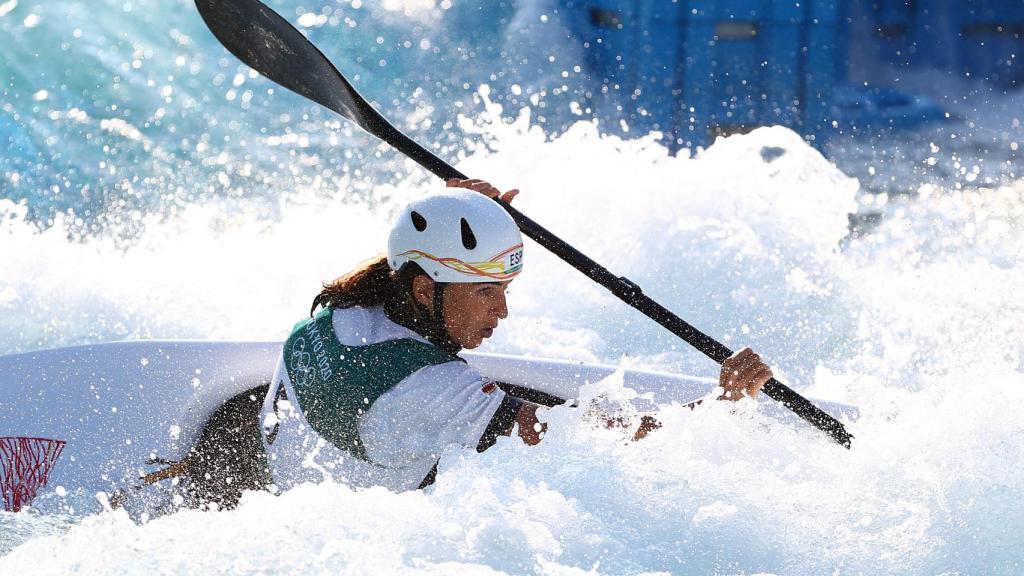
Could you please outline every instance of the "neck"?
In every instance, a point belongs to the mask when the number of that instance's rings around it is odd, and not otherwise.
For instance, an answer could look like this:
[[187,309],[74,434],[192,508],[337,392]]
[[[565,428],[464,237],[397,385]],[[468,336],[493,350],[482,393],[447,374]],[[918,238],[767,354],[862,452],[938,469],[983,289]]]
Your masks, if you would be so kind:
[[418,304],[411,298],[401,304],[392,302],[384,306],[385,312],[389,319],[415,332],[432,344],[454,357],[461,351],[462,347],[452,341],[444,325],[443,316],[439,317],[424,306]]

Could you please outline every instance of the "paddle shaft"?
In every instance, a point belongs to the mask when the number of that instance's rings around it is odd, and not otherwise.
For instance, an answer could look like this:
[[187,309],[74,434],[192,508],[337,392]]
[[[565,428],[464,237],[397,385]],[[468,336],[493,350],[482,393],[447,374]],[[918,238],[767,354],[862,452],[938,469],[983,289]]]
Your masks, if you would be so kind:
[[[637,284],[625,277],[616,276],[604,267],[505,202],[496,200],[512,217],[523,233],[573,267],[611,292],[621,300],[670,331],[719,364],[733,355],[733,351],[713,338],[703,333],[645,294]],[[763,392],[773,399],[783,404],[799,416],[828,434],[838,443],[849,449],[852,437],[837,420],[820,409],[798,393],[773,377],[764,385]],[[376,132],[371,131],[426,169],[444,180],[455,178],[466,179],[465,175],[388,124],[386,129]]]
[[[442,179],[466,179],[465,175],[397,129],[369,104],[313,44],[278,14],[257,0],[196,0],[196,4],[204,20],[220,42],[243,62],[273,81],[338,113],[369,133],[384,141]],[[640,287],[625,277],[618,277],[505,202],[496,200],[513,218],[523,233],[573,267],[612,292],[615,296],[672,332],[719,364],[733,354],[730,349],[695,328],[643,293]],[[838,443],[849,449],[852,437],[839,422],[790,388],[773,378],[762,389],[769,397],[782,403],[800,417],[831,436]]]

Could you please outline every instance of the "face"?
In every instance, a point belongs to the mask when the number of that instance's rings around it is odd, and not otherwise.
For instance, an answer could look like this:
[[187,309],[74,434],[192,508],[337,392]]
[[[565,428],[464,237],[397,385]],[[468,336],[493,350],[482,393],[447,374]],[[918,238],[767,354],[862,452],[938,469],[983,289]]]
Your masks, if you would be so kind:
[[445,295],[445,323],[452,341],[467,349],[475,348],[492,335],[498,324],[499,320],[507,317],[506,291],[509,282],[497,282],[493,283],[456,283],[448,285]]
[[[472,349],[480,346],[484,339],[490,337],[501,319],[507,318],[508,313],[505,294],[509,281],[489,283],[454,283],[447,285],[444,301],[445,322],[449,336],[454,343],[466,349]],[[431,309],[433,305],[433,283],[423,275],[414,280],[414,293],[419,302]],[[429,288],[424,282],[422,287],[415,286],[420,279],[430,282]]]

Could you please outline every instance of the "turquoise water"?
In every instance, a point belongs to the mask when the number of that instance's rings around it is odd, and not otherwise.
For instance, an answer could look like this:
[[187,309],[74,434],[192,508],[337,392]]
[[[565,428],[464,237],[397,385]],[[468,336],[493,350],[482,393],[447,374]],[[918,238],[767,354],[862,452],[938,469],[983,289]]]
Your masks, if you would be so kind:
[[[13,0],[3,3],[0,32],[5,39],[0,74],[3,84],[0,136],[10,147],[0,160],[3,197],[27,201],[32,219],[45,223],[56,213],[73,210],[84,229],[115,225],[130,234],[140,213],[172,214],[191,202],[209,198],[259,198],[270,208],[281,194],[316,182],[318,186],[350,187],[350,177],[361,185],[410,173],[408,166],[394,173],[395,157],[320,108],[257,78],[218,45],[189,1],[36,2]],[[538,23],[516,24],[517,15],[507,2],[488,3],[487,9],[460,3],[446,10],[396,2],[376,6],[344,3],[319,6],[277,2],[271,4],[298,23],[372,101],[380,104],[402,128],[443,152],[465,148],[454,127],[459,111],[479,109],[476,90],[483,83],[515,87],[496,99],[516,107],[532,98],[547,107],[549,84],[570,83],[551,71],[568,66],[535,58],[525,71],[505,65],[533,49]],[[292,162],[299,153],[302,169]],[[264,141],[277,137],[277,147]]]

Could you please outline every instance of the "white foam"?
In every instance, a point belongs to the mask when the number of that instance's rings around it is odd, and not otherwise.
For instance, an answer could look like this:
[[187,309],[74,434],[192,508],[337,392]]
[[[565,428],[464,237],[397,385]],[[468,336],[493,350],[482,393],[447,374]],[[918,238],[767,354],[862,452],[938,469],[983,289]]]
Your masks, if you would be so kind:
[[[856,209],[857,185],[785,129],[766,129],[726,139],[695,158],[672,158],[650,140],[604,139],[586,122],[552,140],[523,117],[516,123],[466,123],[486,145],[460,162],[462,171],[525,190],[516,202],[523,211],[619,274],[626,274],[686,319],[735,346],[752,343],[799,388],[861,406],[853,451],[842,450],[820,437],[772,424],[747,406],[662,407],[663,428],[635,445],[618,429],[594,428],[583,410],[555,409],[546,441],[532,449],[507,439],[485,454],[446,454],[437,486],[424,493],[353,492],[340,485],[305,486],[279,497],[253,493],[233,512],[182,512],[137,526],[117,512],[86,518],[61,536],[30,529],[33,538],[0,561],[2,572],[211,573],[642,573],[1019,573],[1024,512],[1013,503],[1024,486],[1020,462],[1024,444],[1021,306],[1014,287],[1022,285],[1021,183],[992,191],[951,194],[937,189],[921,201],[890,202],[878,230],[841,248],[849,212]],[[319,285],[381,249],[389,216],[404,200],[430,191],[417,179],[384,190],[371,203],[326,200],[307,190],[282,201],[276,219],[249,211],[244,200],[190,206],[175,219],[146,221],[141,239],[124,247],[104,237],[68,241],[61,222],[41,233],[8,203],[0,234],[0,300],[0,345],[5,351],[125,337],[279,338],[302,316]],[[530,242],[523,276],[511,286],[511,317],[488,346],[493,351],[577,357],[667,367],[714,377],[714,367]]]

